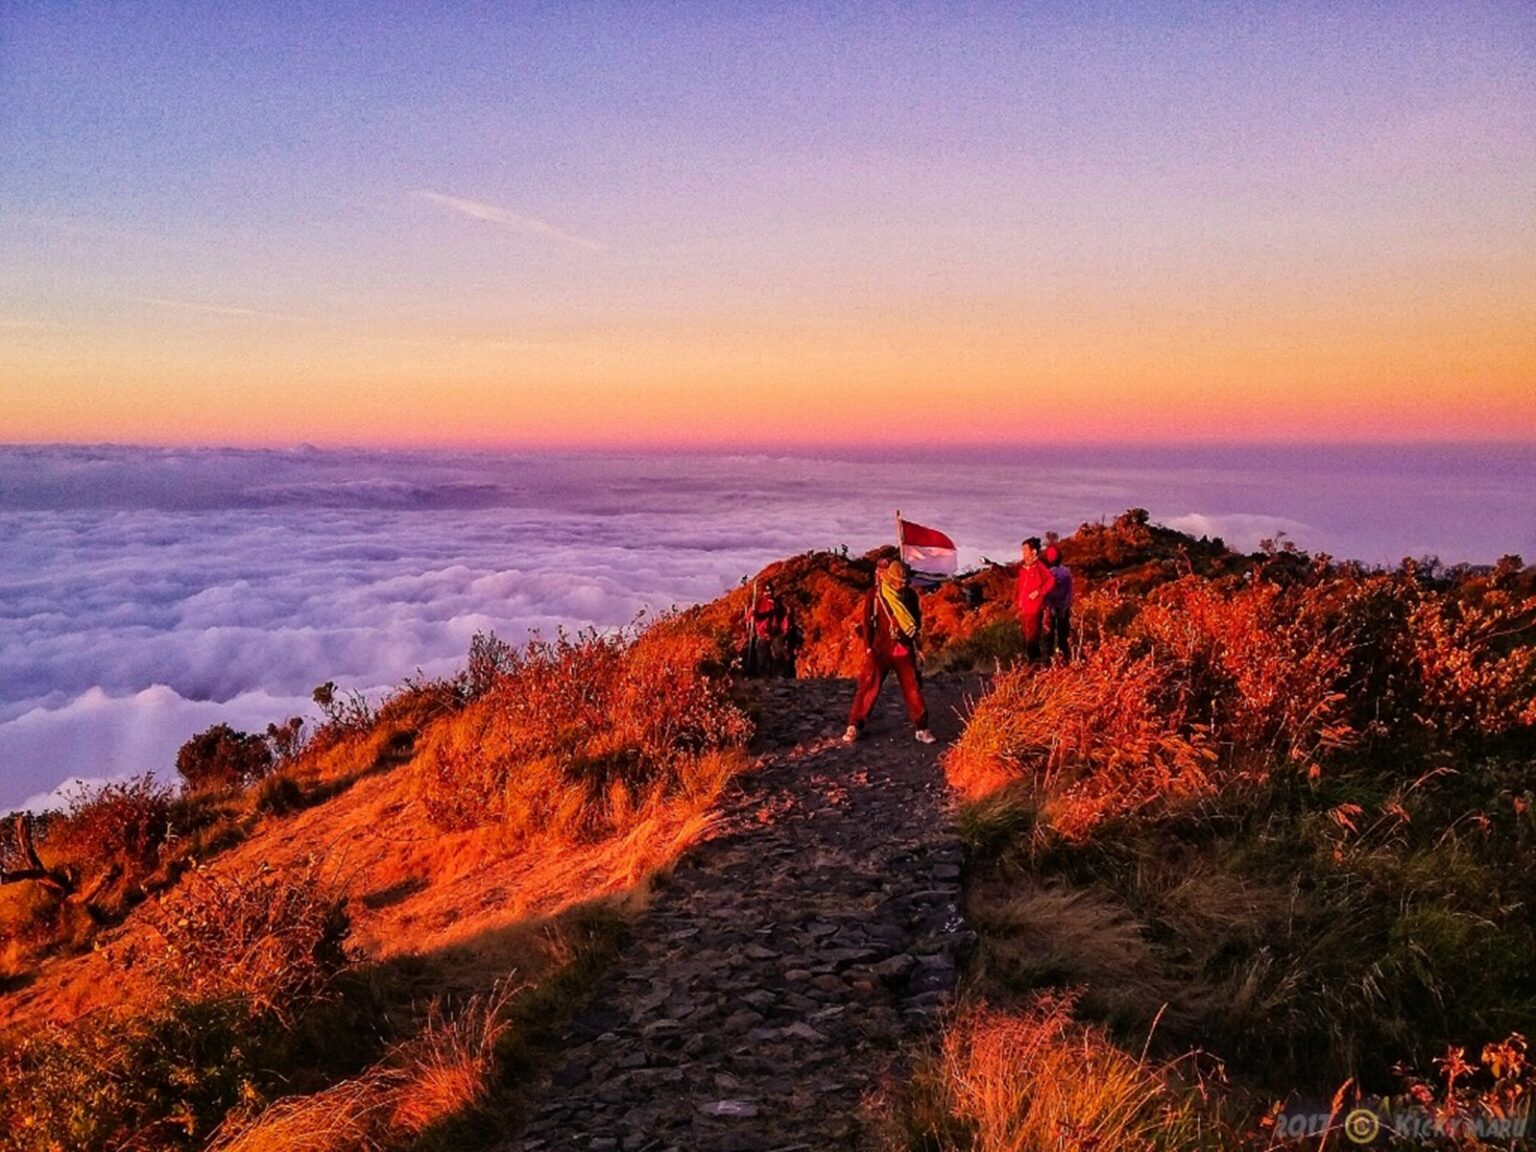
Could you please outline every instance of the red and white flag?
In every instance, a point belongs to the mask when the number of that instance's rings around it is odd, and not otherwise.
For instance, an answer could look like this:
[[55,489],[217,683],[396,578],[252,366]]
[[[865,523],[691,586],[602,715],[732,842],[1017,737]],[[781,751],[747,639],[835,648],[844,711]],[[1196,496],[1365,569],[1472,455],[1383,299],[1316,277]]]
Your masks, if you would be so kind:
[[897,517],[900,557],[915,574],[938,578],[954,577],[957,565],[956,547],[951,538],[939,531]]

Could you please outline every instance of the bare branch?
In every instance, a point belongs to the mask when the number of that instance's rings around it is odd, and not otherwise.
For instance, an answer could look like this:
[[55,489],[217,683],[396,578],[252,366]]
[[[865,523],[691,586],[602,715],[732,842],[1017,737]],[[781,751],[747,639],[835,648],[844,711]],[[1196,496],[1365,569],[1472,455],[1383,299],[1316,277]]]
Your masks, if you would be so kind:
[[16,814],[12,829],[14,849],[23,862],[24,867],[13,870],[0,870],[0,885],[33,880],[66,898],[74,891],[74,883],[63,870],[45,868],[37,852],[32,835],[32,819],[30,813],[22,812]]

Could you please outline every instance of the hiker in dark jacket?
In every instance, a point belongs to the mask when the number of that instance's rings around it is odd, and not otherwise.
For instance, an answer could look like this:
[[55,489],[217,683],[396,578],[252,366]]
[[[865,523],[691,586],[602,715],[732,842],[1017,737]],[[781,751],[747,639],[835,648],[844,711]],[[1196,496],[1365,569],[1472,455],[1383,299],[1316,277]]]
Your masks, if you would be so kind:
[[875,587],[865,597],[858,622],[858,635],[865,648],[865,660],[858,677],[844,741],[857,741],[888,672],[895,671],[918,742],[933,743],[935,739],[928,726],[928,714],[920,683],[917,646],[921,628],[921,610],[916,593],[908,586],[908,568],[901,560],[894,560],[877,565]]
[[1045,595],[1044,635],[1047,653],[1069,660],[1070,618],[1073,601],[1073,581],[1070,569],[1063,563],[1059,547],[1053,543],[1045,548],[1043,559],[1053,580],[1051,588]]

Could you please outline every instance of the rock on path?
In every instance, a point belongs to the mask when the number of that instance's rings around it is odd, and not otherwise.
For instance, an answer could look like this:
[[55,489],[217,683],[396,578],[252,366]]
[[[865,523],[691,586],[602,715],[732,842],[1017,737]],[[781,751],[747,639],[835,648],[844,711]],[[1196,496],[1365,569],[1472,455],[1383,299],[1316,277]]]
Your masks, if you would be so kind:
[[569,1032],[541,1102],[514,1148],[529,1152],[571,1149],[621,1152],[864,1149],[876,1147],[869,1104],[883,1083],[901,1075],[900,1056],[932,1028],[954,989],[959,955],[974,939],[959,921],[961,844],[948,815],[938,753],[959,731],[958,709],[972,681],[941,678],[926,686],[938,746],[916,744],[893,686],[887,686],[864,739],[849,747],[839,741],[852,688],[843,681],[763,682],[757,770],[741,779],[717,834],[690,854],[660,889],[627,948]]

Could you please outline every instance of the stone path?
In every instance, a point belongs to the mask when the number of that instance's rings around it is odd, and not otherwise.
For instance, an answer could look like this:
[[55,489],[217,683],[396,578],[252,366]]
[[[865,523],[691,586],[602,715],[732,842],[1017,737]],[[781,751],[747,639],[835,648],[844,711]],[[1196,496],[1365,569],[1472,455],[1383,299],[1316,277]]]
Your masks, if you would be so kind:
[[893,685],[887,685],[864,740],[847,747],[839,741],[853,686],[843,681],[766,681],[757,744],[762,767],[742,779],[718,834],[690,854],[658,893],[626,950],[570,1033],[545,1095],[514,1149],[632,1152],[797,1152],[878,1147],[869,1105],[882,1086],[901,1076],[900,1056],[931,1029],[954,989],[958,960],[974,939],[959,919],[961,844],[948,816],[938,754],[961,728],[957,711],[973,680],[932,680],[926,690],[938,746],[916,744]]

